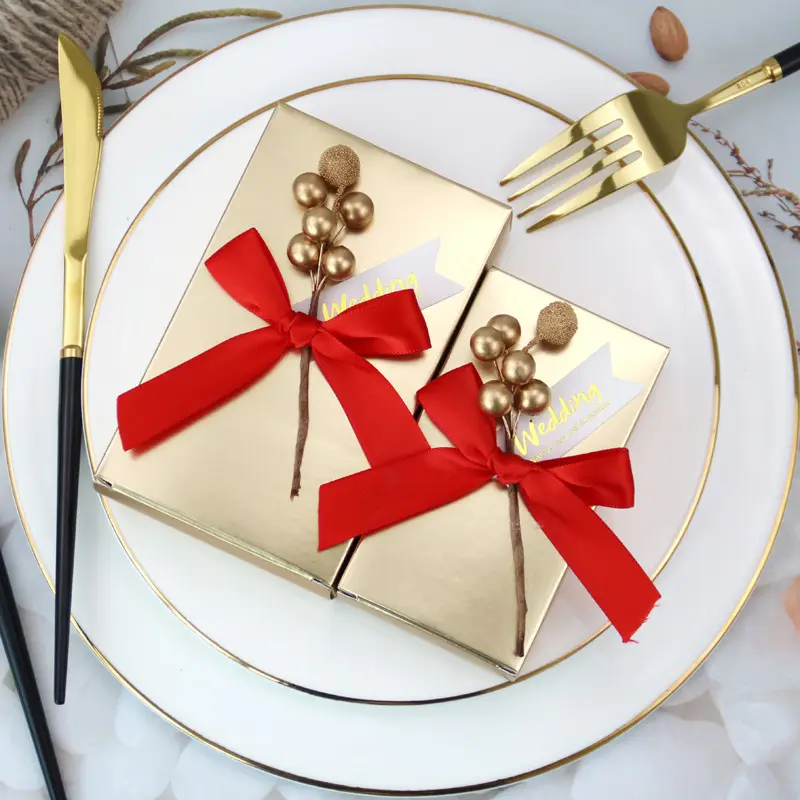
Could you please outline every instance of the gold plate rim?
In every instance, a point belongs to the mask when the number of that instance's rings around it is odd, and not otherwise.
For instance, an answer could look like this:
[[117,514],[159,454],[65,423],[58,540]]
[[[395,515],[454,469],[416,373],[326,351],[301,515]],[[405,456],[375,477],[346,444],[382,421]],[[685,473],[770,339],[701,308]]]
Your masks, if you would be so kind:
[[[156,189],[131,222],[114,253],[101,283],[92,311],[84,347],[84,367],[82,382],[82,408],[85,415],[89,368],[97,316],[104,298],[104,293],[127,242],[144,216],[165,189],[195,160],[213,145],[244,124],[274,108],[278,104],[344,86],[382,81],[413,80],[455,84],[497,93],[525,103],[553,116],[568,125],[574,121],[552,108],[534,99],[501,87],[461,78],[415,74],[389,74],[340,80],[312,87],[256,109],[227,126],[204,143],[179,164]],[[121,545],[141,576],[156,595],[179,620],[204,641],[239,665],[263,677],[295,690],[334,701],[372,705],[419,706],[455,701],[503,690],[527,680],[568,659],[593,641],[611,626],[607,621],[577,645],[544,664],[519,676],[514,682],[507,681],[470,692],[420,700],[393,700],[344,696],[298,684],[252,664],[225,647],[194,623],[169,599],[155,582],[133,552],[115,516],[109,498],[101,494],[100,499],[110,523]],[[654,579],[660,574],[674,554],[689,527],[706,485],[716,443],[719,422],[720,380],[719,358],[716,328],[703,284],[689,249],[672,219],[650,189],[642,182],[639,187],[655,206],[679,244],[697,285],[706,315],[714,361],[712,415],[706,454],[695,491],[675,537],[650,577]],[[85,440],[91,471],[95,473],[98,466],[90,430],[84,417]]]
[[[731,188],[756,233],[770,265],[783,305],[793,366],[794,402],[793,449],[779,509],[764,551],[752,577],[726,623],[687,671],[648,706],[626,723],[592,744],[564,758],[538,768],[507,777],[470,785],[414,791],[414,796],[430,796],[478,791],[507,786],[570,763],[596,750],[634,726],[655,709],[688,679],[720,641],[738,616],[752,592],[768,558],[785,512],[797,456],[800,384],[792,324],[785,292],[774,260],[758,225],[731,178],[705,144],[690,130],[689,135],[706,153]],[[127,688],[154,711],[187,735],[241,762],[283,778],[320,788],[378,796],[399,797],[408,795],[408,791],[372,789],[316,780],[284,771],[239,755],[192,730],[166,712],[139,690],[109,662],[72,618],[77,630],[104,666]],[[238,36],[212,49],[197,59],[184,65],[134,103],[129,111],[175,75],[202,59],[228,45],[269,28],[277,27],[296,21],[337,13],[382,8],[426,10],[470,16],[497,22],[550,39],[586,56],[607,69],[628,80],[627,75],[579,47],[530,26],[510,21],[485,13],[422,5],[392,5],[382,6],[358,6],[313,13],[281,21]],[[36,246],[35,242],[22,275],[12,310],[4,355],[3,380],[3,403],[4,443],[12,485],[12,492],[26,535],[45,578],[47,573],[25,523],[13,474],[7,433],[6,416],[7,357],[21,289]],[[124,113],[109,129],[108,133],[128,112]],[[49,213],[42,228],[50,219]]]

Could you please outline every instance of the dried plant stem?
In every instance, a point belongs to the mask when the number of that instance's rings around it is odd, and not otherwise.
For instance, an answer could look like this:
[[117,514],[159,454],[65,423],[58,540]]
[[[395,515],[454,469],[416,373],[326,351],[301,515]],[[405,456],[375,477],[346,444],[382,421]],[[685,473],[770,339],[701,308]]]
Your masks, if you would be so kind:
[[[188,13],[166,22],[147,35],[130,54],[120,61],[113,71],[107,66],[110,38],[107,28],[100,39],[95,53],[94,64],[103,90],[121,90],[145,83],[167,71],[177,63],[175,59],[192,59],[204,54],[206,50],[194,48],[172,48],[146,53],[142,51],[166,34],[182,26],[190,23],[229,18],[251,18],[270,22],[282,16],[279,12],[256,8],[229,8]],[[22,171],[30,148],[30,140],[24,141],[16,156],[14,174],[19,195],[28,217],[29,240],[32,247],[35,239],[34,210],[39,201],[49,194],[59,191],[63,187],[53,186],[41,191],[44,179],[54,170],[63,165],[61,154],[61,140],[62,116],[60,106],[54,116],[54,127],[57,140],[50,146],[37,171],[31,190],[27,194],[23,189]],[[128,100],[121,103],[106,105],[104,111],[106,120],[127,110],[133,104]]]
[[[311,346],[302,347],[300,358],[300,378],[298,400],[298,426],[294,459],[294,464],[290,496],[292,500],[299,495],[301,486],[301,469],[308,434],[310,417],[309,406],[309,382],[311,354]],[[316,317],[318,312],[319,298],[325,280],[314,280],[309,310],[309,316]]]
[[[520,518],[519,487],[516,483],[507,487],[509,506],[510,532],[514,567],[517,613],[517,620],[515,644],[515,655],[523,658],[525,643],[527,610],[524,553]],[[506,427],[506,452],[513,452],[514,446],[514,434]]]

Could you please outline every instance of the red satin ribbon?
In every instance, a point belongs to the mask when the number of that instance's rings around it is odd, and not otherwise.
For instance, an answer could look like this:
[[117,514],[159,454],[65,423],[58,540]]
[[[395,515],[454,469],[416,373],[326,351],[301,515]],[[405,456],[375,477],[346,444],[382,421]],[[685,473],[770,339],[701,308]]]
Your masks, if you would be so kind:
[[253,228],[231,240],[206,261],[206,268],[230,297],[270,325],[233,337],[117,397],[117,416],[122,445],[125,450],[146,448],[212,411],[263,377],[288,351],[310,345],[315,361],[340,402],[371,465],[428,449],[427,442],[404,402],[385,377],[365,357],[402,356],[419,353],[431,346],[427,328],[413,290],[398,291],[355,305],[325,323],[292,309],[286,287],[275,261],[259,233]]
[[634,502],[634,483],[627,449],[619,448],[535,463],[498,449],[495,422],[481,412],[476,399],[481,380],[471,364],[442,375],[418,392],[418,399],[434,422],[453,444],[454,448],[431,448],[324,485],[320,489],[319,518],[319,545],[321,550],[358,536],[368,535],[467,496],[495,478],[503,485],[518,484],[523,501],[535,520],[626,642],[643,623],[661,595],[620,540],[590,507],[596,505],[628,509]]

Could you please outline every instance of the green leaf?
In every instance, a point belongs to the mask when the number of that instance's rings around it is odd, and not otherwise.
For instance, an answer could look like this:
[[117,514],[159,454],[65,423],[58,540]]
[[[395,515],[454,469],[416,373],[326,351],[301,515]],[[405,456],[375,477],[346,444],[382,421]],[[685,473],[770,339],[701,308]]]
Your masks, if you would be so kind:
[[250,8],[230,8],[210,11],[204,11],[188,13],[175,18],[165,23],[154,30],[139,43],[131,55],[133,55],[141,51],[167,33],[183,25],[197,21],[237,17],[244,17],[257,19],[274,20],[282,17],[279,12],[267,10]]
[[140,68],[159,61],[163,59],[190,58],[194,58],[207,52],[202,49],[184,48],[182,49],[171,49],[154,52],[126,62],[125,67],[128,71],[135,72]]
[[127,101],[122,103],[109,105],[104,108],[104,116],[109,117],[113,115],[120,114],[128,110],[132,105],[132,101]]
[[22,144],[16,156],[14,164],[14,176],[17,187],[21,193],[21,189],[23,176],[23,167],[31,146],[31,139],[26,139]]
[[136,77],[115,82],[108,84],[106,88],[110,90],[122,89],[141,84],[170,68],[177,63],[173,60],[163,62],[152,69],[136,68]]

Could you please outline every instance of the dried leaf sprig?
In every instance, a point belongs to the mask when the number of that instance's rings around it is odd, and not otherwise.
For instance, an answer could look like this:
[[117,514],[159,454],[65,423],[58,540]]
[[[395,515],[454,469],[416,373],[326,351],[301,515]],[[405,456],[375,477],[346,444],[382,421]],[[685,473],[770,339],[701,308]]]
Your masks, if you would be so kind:
[[[522,349],[513,349],[521,338],[521,326],[516,318],[508,314],[499,314],[492,317],[487,324],[475,330],[470,339],[470,347],[473,354],[479,361],[494,363],[497,378],[484,383],[479,393],[478,401],[482,411],[500,421],[504,428],[506,452],[513,452],[517,426],[522,412],[534,415],[543,412],[550,404],[551,393],[548,385],[535,377],[536,363],[529,350],[541,345],[553,348],[563,348],[570,342],[577,330],[578,322],[574,309],[564,301],[555,301],[540,311],[534,336]],[[524,656],[527,611],[524,552],[521,528],[518,484],[508,485],[510,533],[514,566],[517,615],[515,654],[520,657]]]
[[[316,318],[321,291],[327,282],[340,282],[351,276],[355,269],[356,261],[352,251],[337,242],[347,233],[362,230],[371,223],[374,215],[374,204],[370,197],[363,192],[351,190],[360,177],[360,161],[354,149],[344,145],[335,145],[325,150],[320,157],[317,172],[302,173],[295,178],[292,189],[296,202],[305,209],[302,219],[302,232],[291,237],[287,249],[287,258],[299,270],[308,273],[311,279],[311,295],[309,315]],[[307,345],[301,352],[298,409],[299,415],[290,498],[296,498],[300,492],[302,463],[309,427],[309,379],[311,348]],[[333,191],[330,207],[326,204]]]
[[713,137],[716,142],[727,149],[738,165],[738,169],[726,170],[731,177],[746,180],[753,184],[753,188],[740,190],[743,196],[770,197],[775,199],[780,210],[788,219],[782,220],[774,212],[761,210],[758,215],[773,222],[777,229],[788,234],[796,241],[800,242],[800,197],[795,193],[776,185],[773,176],[774,159],[768,159],[766,178],[759,169],[748,164],[742,156],[738,146],[724,137],[719,130],[713,130],[694,120],[690,124],[696,128]]
[[[199,21],[239,17],[273,21],[281,16],[279,12],[254,8],[230,8],[188,13],[167,21],[143,38],[129,55],[122,59],[113,71],[107,64],[110,37],[107,29],[99,40],[95,54],[95,68],[104,91],[122,90],[148,82],[176,65],[178,60],[192,59],[204,54],[206,50],[194,48],[176,48],[144,53],[147,48],[166,34],[181,26]],[[19,148],[14,161],[14,180],[28,219],[29,242],[33,245],[36,234],[34,215],[37,205],[46,197],[64,188],[60,182],[44,187],[49,180],[60,180],[56,176],[63,163],[60,106],[54,118],[55,140],[48,148],[37,170],[30,188],[24,190],[24,168],[31,146],[31,139],[26,139]],[[108,103],[104,109],[104,117],[108,120],[125,111],[133,104],[127,99],[121,103]]]

